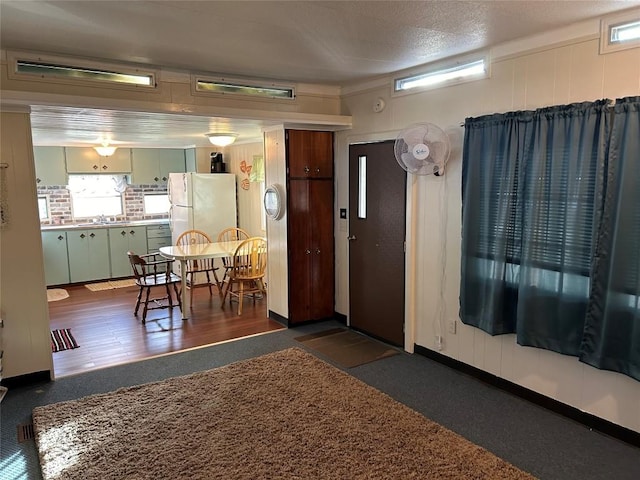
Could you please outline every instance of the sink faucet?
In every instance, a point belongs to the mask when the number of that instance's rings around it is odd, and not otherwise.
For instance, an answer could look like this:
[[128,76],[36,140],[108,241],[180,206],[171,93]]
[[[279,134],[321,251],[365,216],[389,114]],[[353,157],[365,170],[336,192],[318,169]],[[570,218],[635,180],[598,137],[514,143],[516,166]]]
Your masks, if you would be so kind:
[[100,214],[100,216],[98,218],[99,223],[106,223],[107,221],[107,220],[104,214]]

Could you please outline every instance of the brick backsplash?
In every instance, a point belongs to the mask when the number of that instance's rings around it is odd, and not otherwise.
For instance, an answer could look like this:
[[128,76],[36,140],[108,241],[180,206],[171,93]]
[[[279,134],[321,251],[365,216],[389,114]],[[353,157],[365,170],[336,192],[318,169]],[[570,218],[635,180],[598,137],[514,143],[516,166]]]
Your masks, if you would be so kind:
[[[166,193],[166,186],[152,185],[129,185],[124,193],[124,198],[125,214],[118,217],[118,220],[131,220],[129,221],[152,219],[159,219],[166,218],[166,215],[144,215],[144,193]],[[68,224],[74,222],[71,209],[71,198],[70,193],[66,186],[62,185],[60,186],[54,186],[38,187],[37,192],[38,196],[45,195],[49,197],[50,216],[50,220],[41,222],[41,224]]]

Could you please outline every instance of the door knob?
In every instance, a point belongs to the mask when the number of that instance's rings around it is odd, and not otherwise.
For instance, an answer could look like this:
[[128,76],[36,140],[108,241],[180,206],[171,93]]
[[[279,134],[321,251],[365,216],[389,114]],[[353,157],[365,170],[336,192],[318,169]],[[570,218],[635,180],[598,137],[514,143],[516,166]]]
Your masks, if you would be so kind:
[[347,239],[347,240],[352,241],[357,239],[355,235],[350,235],[352,236],[348,236]]

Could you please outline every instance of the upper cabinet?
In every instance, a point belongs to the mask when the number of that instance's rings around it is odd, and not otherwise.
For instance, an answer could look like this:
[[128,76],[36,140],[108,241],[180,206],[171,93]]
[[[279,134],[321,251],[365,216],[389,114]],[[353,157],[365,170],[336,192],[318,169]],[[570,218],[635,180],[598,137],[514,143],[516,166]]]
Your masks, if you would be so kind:
[[132,151],[132,184],[167,184],[169,173],[176,172],[185,172],[185,151],[180,149],[133,148]]
[[131,173],[131,149],[127,148],[118,148],[112,156],[106,157],[101,157],[92,147],[66,147],[66,169],[68,173]]
[[290,178],[333,178],[333,133],[322,131],[290,130],[286,130],[287,160],[288,174]]
[[65,166],[65,151],[64,147],[46,146],[48,147],[34,147],[34,157],[36,173],[36,182],[39,187],[58,185],[64,185],[68,184]]

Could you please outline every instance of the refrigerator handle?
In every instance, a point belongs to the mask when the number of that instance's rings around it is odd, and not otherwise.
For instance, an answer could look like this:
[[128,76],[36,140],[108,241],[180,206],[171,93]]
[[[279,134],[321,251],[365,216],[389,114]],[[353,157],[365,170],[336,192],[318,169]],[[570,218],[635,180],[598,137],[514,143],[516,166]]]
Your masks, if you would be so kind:
[[172,186],[171,177],[170,175],[167,184],[167,191],[168,199],[171,205],[173,205],[172,194]]
[[169,210],[169,221],[170,231],[173,235],[174,226],[173,225],[173,210],[174,206],[175,205],[171,204]]

